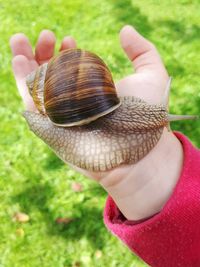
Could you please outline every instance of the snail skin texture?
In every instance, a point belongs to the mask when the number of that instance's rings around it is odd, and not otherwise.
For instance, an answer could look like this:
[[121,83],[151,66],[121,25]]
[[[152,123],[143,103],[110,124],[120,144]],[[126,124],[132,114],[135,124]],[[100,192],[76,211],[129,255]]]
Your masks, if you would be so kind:
[[[93,53],[78,49],[70,49],[61,52],[47,63],[43,64],[34,72],[27,76],[27,84],[39,113],[27,111],[24,112],[24,116],[28,123],[31,130],[54,150],[54,151],[63,161],[90,171],[106,171],[124,164],[132,164],[136,163],[146,155],[158,142],[165,126],[167,127],[170,121],[180,119],[194,119],[196,116],[183,116],[169,115],[167,111],[167,99],[164,104],[156,105],[151,105],[140,99],[132,96],[122,97],[117,96],[112,76],[108,68],[102,60]],[[170,81],[167,88],[170,89]]]

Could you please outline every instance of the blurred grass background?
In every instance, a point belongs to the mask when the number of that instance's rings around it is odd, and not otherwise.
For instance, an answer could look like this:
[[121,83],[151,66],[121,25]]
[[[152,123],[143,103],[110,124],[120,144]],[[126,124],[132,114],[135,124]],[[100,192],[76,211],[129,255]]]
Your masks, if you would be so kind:
[[[39,0],[29,1],[24,0],[14,1],[10,0],[6,1],[0,0],[0,151],[0,267],[31,267],[35,266],[52,267],[104,266],[113,267],[139,267],[147,266],[135,256],[118,240],[107,231],[103,223],[102,212],[107,194],[98,185],[67,167],[38,139],[30,132],[21,115],[23,107],[17,92],[14,79],[11,70],[11,55],[9,47],[9,37],[16,32],[22,32],[26,34],[34,45],[41,30],[49,29],[55,32],[57,39],[57,49],[64,35],[71,35],[75,37],[79,47],[95,52],[103,58],[112,71],[115,80],[119,79],[132,71],[131,66],[119,46],[118,33],[123,25],[130,24],[157,45],[170,75],[174,77],[170,101],[170,112],[181,114],[200,114],[200,55],[200,26],[199,22],[200,12],[200,0],[195,0],[162,1],[148,0],[91,0],[87,1],[79,0],[57,0],[43,1]],[[193,122],[178,122],[173,124],[171,128],[184,132],[196,145],[200,145],[200,126],[199,121]],[[13,215],[19,211],[27,213],[30,217],[30,221],[24,224],[12,220]],[[59,224],[54,221],[58,218],[75,218],[70,224]],[[80,183],[84,189],[79,192],[73,192],[72,187],[73,182]]]

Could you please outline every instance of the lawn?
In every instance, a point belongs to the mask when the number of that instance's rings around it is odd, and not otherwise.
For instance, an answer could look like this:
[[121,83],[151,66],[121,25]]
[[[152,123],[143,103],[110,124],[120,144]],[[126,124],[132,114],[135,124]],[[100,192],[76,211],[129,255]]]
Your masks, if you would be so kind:
[[[102,213],[107,195],[96,183],[77,173],[61,162],[45,144],[34,136],[29,130],[21,114],[23,106],[17,92],[11,69],[11,55],[9,47],[9,37],[16,32],[24,32],[34,45],[39,33],[43,29],[49,29],[55,32],[57,39],[57,50],[63,36],[68,34],[75,37],[79,47],[95,52],[103,58],[110,68],[116,80],[131,72],[131,66],[121,50],[118,39],[118,34],[122,26],[126,24],[131,24],[145,36],[155,43],[159,50],[170,74],[174,78],[170,100],[170,112],[181,114],[200,114],[200,58],[199,54],[200,48],[199,38],[200,34],[199,18],[200,14],[200,0],[159,1],[135,0],[91,0],[87,1],[75,0],[28,1],[24,0],[0,0],[0,121],[0,259],[0,267],[34,267],[38,266],[47,267],[89,267],[141,267],[146,265],[129,251],[119,240],[108,232],[103,224]],[[200,146],[200,121],[173,122],[172,129],[181,131],[188,136],[196,145]],[[16,222],[13,217],[16,212],[23,212],[29,215],[30,219],[27,223]],[[58,218],[73,218],[69,224],[58,223]],[[74,182],[79,183],[83,188],[77,192],[72,187]]]

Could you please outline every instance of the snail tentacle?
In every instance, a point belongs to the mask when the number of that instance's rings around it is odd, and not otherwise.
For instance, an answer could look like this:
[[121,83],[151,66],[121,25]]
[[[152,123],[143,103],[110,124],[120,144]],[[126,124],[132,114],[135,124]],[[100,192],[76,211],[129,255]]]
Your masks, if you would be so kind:
[[168,105],[170,93],[172,80],[172,77],[170,76],[165,90],[163,100],[163,104],[168,110]]

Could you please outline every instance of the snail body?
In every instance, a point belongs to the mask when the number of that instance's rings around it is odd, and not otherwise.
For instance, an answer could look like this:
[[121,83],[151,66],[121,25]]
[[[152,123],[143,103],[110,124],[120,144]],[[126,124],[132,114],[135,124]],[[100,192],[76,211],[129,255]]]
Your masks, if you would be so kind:
[[[150,115],[153,107],[147,105],[134,97],[131,102],[129,98],[121,98],[122,103],[120,107],[114,111],[86,125],[70,127],[58,127],[52,123],[43,115],[39,113],[34,113],[26,111],[24,115],[27,120],[32,131],[49,145],[64,162],[72,164],[81,168],[93,171],[106,171],[115,168],[122,164],[129,164],[138,162],[142,158],[157,144],[162,134],[165,120],[167,124],[167,116],[166,112],[162,110],[162,107],[157,107],[157,109],[153,116]],[[132,115],[135,115],[135,121],[132,120]],[[153,127],[149,127],[148,120],[152,126]],[[139,112],[143,113],[141,117],[138,113]],[[145,123],[143,116],[146,116]]]
[[[169,117],[165,104],[155,105],[151,105],[140,99],[132,96],[122,97],[117,96],[113,80],[108,68],[102,60],[92,53],[77,49],[70,49],[62,52],[47,64],[42,65],[39,69],[32,73],[27,78],[27,83],[29,90],[38,109],[39,113],[25,111],[24,115],[32,131],[49,145],[62,160],[66,162],[91,171],[106,171],[117,167],[123,164],[133,164],[137,162],[150,152],[159,140],[162,134],[164,127],[168,125],[169,121],[177,118],[175,117]],[[186,119],[193,118],[192,116],[181,116]]]

